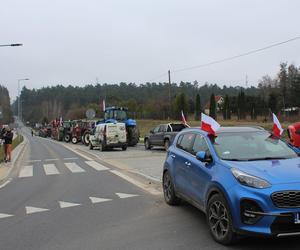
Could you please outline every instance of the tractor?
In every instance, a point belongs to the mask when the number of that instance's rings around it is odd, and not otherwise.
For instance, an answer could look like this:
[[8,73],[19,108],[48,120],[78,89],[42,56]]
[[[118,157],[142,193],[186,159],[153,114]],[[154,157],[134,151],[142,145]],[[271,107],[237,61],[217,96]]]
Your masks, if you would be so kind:
[[83,144],[88,145],[89,145],[89,135],[93,125],[93,123],[91,122],[79,120],[75,121],[74,120],[70,131],[71,133],[71,142],[74,144],[78,143],[80,140]]
[[129,119],[127,113],[128,109],[127,108],[119,107],[109,107],[105,109],[105,111],[104,120],[99,121],[98,123],[112,123],[121,122],[125,123],[126,127],[127,135],[127,140],[128,146],[135,146],[139,141],[139,131],[137,127],[136,121],[132,119]]

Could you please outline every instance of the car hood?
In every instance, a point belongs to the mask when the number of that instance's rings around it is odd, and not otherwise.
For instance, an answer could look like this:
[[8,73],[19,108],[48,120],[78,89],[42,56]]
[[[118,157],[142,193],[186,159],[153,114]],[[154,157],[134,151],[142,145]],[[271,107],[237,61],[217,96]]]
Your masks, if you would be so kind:
[[238,169],[249,174],[262,178],[266,180],[272,184],[277,184],[296,183],[296,182],[300,183],[300,157],[295,158],[279,160],[266,160],[246,162],[224,161],[230,166]]

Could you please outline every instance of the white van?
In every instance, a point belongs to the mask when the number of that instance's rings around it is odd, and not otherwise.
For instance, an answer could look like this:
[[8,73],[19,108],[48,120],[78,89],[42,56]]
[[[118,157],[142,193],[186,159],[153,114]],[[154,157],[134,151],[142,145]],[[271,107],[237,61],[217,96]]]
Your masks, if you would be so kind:
[[127,149],[127,145],[126,130],[125,123],[105,123],[97,125],[96,125],[91,134],[89,137],[89,146],[91,150],[95,147],[97,147],[102,151],[103,151],[110,148],[122,148],[120,149],[125,150]]

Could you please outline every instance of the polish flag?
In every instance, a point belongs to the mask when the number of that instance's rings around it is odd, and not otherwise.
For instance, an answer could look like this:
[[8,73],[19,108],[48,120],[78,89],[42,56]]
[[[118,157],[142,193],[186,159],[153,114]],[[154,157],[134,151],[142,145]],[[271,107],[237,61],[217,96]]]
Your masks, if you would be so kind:
[[220,124],[211,117],[206,115],[203,112],[201,115],[201,129],[207,132],[212,135],[216,136],[216,133],[219,128],[220,128]]
[[182,123],[188,127],[190,127],[187,123],[187,122],[184,115],[183,111],[181,111]]
[[280,138],[283,132],[283,129],[276,115],[274,113],[272,114],[273,118],[273,125],[272,134],[278,138]]
[[102,108],[103,112],[104,112],[106,108],[105,99],[103,99],[102,106]]

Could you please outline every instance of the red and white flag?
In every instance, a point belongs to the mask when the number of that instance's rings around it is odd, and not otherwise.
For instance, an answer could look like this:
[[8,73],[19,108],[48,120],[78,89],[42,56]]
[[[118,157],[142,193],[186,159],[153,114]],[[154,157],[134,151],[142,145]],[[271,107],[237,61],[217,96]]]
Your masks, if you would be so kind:
[[102,111],[104,112],[106,108],[105,99],[103,99],[102,104]]
[[277,137],[280,138],[283,132],[283,129],[276,115],[274,113],[272,114],[273,118],[273,125],[272,134]]
[[190,127],[187,123],[186,118],[185,120],[185,116],[182,110],[181,113],[182,123],[188,127]]
[[203,112],[201,115],[201,129],[207,132],[212,135],[216,136],[216,133],[219,128],[220,128],[220,124],[211,117],[206,115]]

